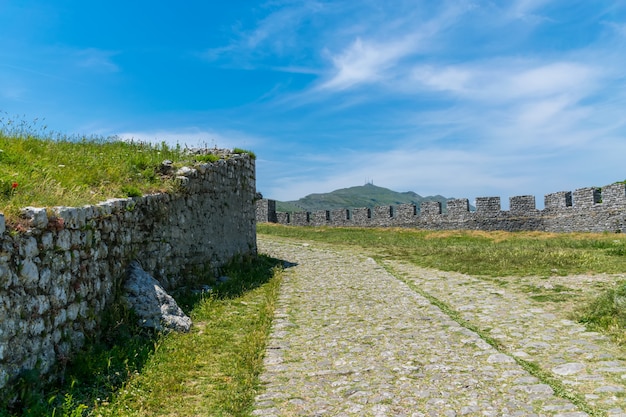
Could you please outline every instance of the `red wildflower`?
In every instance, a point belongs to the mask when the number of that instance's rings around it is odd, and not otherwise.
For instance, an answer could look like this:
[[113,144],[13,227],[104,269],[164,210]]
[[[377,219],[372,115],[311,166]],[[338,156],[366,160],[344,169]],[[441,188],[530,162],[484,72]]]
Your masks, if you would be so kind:
[[12,185],[12,189],[13,189],[15,190],[18,186],[19,184],[17,182],[13,182]]

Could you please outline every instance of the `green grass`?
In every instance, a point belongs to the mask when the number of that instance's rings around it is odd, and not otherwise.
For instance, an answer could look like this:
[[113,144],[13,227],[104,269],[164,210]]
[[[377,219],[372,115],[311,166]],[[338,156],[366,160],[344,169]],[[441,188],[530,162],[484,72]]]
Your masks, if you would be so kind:
[[[0,111],[0,211],[10,218],[16,218],[22,208],[28,206],[46,207],[59,206],[79,206],[101,202],[109,198],[135,197],[156,192],[170,192],[176,190],[176,182],[171,178],[164,178],[158,170],[164,160],[173,161],[176,167],[201,162],[215,162],[221,157],[213,154],[194,155],[187,152],[179,145],[172,147],[164,142],[157,144],[120,140],[116,137],[109,138],[97,137],[80,137],[47,132],[45,126],[40,128],[37,122],[16,121],[5,116]],[[251,151],[237,149],[236,153],[247,153],[255,157]]]
[[131,379],[108,404],[100,404],[95,410],[96,415],[111,416],[152,416],[156,415],[189,416],[203,415],[218,416],[243,416],[250,412],[258,386],[258,376],[262,368],[262,360],[271,322],[280,279],[269,280],[276,273],[274,260],[265,258],[262,262],[245,267],[238,279],[224,283],[216,293],[192,303],[191,316],[195,324],[193,331],[188,334],[172,334],[163,340],[140,374]]
[[43,385],[36,375],[24,376],[14,391],[21,398],[17,404],[0,410],[0,416],[54,416],[61,417],[98,416],[244,416],[250,413],[259,385],[258,378],[280,283],[281,270],[277,260],[264,256],[256,258],[234,260],[224,272],[231,280],[217,286],[209,295],[195,294],[189,290],[176,296],[178,303],[192,318],[194,325],[190,333],[157,334],[136,327],[132,313],[118,306],[108,318],[108,325],[103,339],[91,342],[80,355],[67,364],[64,386],[57,388]]
[[47,207],[60,205],[75,206],[98,203],[109,198],[134,196],[161,191],[173,191],[174,181],[163,181],[158,174],[159,165],[166,159],[178,161],[183,160],[182,152],[178,149],[173,149],[164,144],[156,145],[99,139],[86,139],[78,141],[60,140],[46,140],[30,137],[7,137],[0,131],[0,211],[10,215],[19,214],[19,209],[26,206],[40,206]]
[[597,297],[589,304],[581,307],[577,312],[581,322],[585,323],[589,328],[608,334],[622,346],[626,346],[626,282],[620,282],[617,286],[606,291]]
[[496,277],[537,275],[542,276],[588,273],[618,273],[626,271],[626,236],[615,234],[602,234],[580,233],[562,234],[531,232],[428,231],[412,229],[337,227],[305,227],[259,224],[257,228],[258,233],[361,247],[371,251],[376,251],[389,257],[407,260],[421,266],[476,275]]

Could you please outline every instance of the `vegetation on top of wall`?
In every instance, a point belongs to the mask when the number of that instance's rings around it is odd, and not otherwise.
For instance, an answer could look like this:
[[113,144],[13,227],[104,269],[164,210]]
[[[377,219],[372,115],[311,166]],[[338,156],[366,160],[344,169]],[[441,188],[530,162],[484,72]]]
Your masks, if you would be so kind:
[[256,159],[256,157],[255,153],[249,150],[244,149],[235,147],[233,150],[233,153],[238,154],[249,154],[252,159]]
[[135,197],[150,193],[171,191],[175,189],[176,183],[173,178],[163,175],[160,169],[164,160],[170,160],[175,167],[201,162],[214,162],[225,156],[218,154],[196,154],[179,145],[170,146],[164,142],[157,144],[122,140],[118,137],[74,136],[50,132],[36,120],[32,122],[16,121],[0,114],[0,211],[10,218],[16,216],[23,207],[79,206],[98,203],[110,198]]

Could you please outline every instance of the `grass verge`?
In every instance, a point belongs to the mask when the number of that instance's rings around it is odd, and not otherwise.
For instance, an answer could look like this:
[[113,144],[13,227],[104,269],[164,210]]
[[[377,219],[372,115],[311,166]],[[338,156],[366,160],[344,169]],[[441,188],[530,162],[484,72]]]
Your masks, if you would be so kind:
[[124,313],[125,320],[114,320],[109,340],[88,346],[84,352],[68,364],[65,383],[59,390],[44,386],[33,390],[32,380],[23,382],[29,393],[20,400],[21,410],[0,410],[0,416],[44,416],[67,417],[98,416],[244,416],[250,414],[259,385],[258,380],[281,278],[280,261],[264,256],[253,259],[239,259],[230,264],[224,271],[230,280],[215,287],[211,293],[195,294],[190,291],[177,295],[177,300],[182,309],[193,318],[194,326],[190,333],[155,334],[139,329],[130,322],[132,315]]

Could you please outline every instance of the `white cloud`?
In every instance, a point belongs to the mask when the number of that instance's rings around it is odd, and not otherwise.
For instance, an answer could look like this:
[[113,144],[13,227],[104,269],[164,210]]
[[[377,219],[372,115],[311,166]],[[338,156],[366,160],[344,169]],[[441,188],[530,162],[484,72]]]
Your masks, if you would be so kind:
[[319,90],[332,90],[341,91],[364,84],[395,82],[404,78],[407,68],[406,64],[431,50],[438,36],[457,23],[462,16],[472,10],[474,6],[465,2],[453,2],[442,5],[435,14],[426,18],[421,15],[422,5],[415,5],[411,3],[410,7],[397,7],[407,15],[397,14],[387,20],[374,19],[365,26],[363,22],[353,23],[351,32],[359,33],[352,38],[348,45],[338,48],[339,52],[330,52],[334,48],[327,46],[324,50],[332,63],[331,76],[319,86]]
[[367,41],[357,38],[345,51],[331,58],[333,62],[335,75],[329,80],[321,85],[320,89],[342,90],[358,84],[376,82],[386,79],[390,70],[401,59],[415,50],[415,41],[409,38],[383,43]]
[[592,89],[600,72],[591,66],[580,63],[570,62],[554,62],[527,69],[511,76],[502,83],[504,88],[508,88],[511,97],[536,97],[565,94],[571,94],[574,92],[584,93]]
[[496,103],[512,100],[547,97],[566,94],[573,96],[582,96],[593,90],[596,83],[603,73],[593,66],[575,62],[520,62],[515,58],[499,58],[495,60],[490,60],[454,66],[417,66],[412,73],[412,79],[431,89],[449,92],[464,99],[489,101]]
[[412,73],[415,81],[424,88],[447,93],[449,98],[454,104],[454,112],[444,111],[430,115],[442,123],[460,123],[475,141],[491,144],[498,147],[506,146],[508,150],[516,152],[533,149],[548,150],[581,145],[592,141],[597,131],[591,127],[594,121],[599,125],[604,116],[596,111],[590,101],[596,98],[608,75],[602,70],[590,64],[572,61],[545,62],[540,60],[526,61],[500,59],[481,62],[441,67],[419,67]]
[[[399,191],[413,191],[423,196],[441,194],[447,197],[468,198],[471,202],[477,197],[500,196],[504,208],[508,206],[508,197],[522,195],[534,195],[539,208],[543,207],[543,198],[545,194],[561,191],[572,191],[578,188],[593,186],[603,186],[625,178],[615,177],[615,172],[623,172],[621,158],[626,149],[626,142],[613,139],[601,140],[593,149],[582,147],[554,153],[541,151],[533,152],[511,152],[505,145],[491,150],[486,142],[472,149],[462,150],[432,146],[422,149],[412,147],[391,149],[383,152],[356,152],[334,156],[332,161],[324,158],[323,166],[303,155],[284,160],[273,167],[272,180],[267,182],[269,167],[261,161],[257,168],[259,172],[259,189],[265,197],[280,200],[294,200],[312,193],[323,193],[362,184],[369,178],[376,185]],[[603,160],[603,169],[599,170],[590,161]],[[312,170],[300,171],[299,166],[318,167]]]
[[400,191],[414,191],[424,196],[446,193],[448,197],[471,198],[488,193],[492,190],[504,188],[521,188],[526,180],[516,172],[508,176],[493,175],[494,168],[503,163],[498,156],[486,154],[478,150],[474,151],[449,150],[434,148],[420,150],[396,149],[380,153],[360,153],[352,155],[343,155],[335,159],[334,166],[324,168],[315,179],[308,175],[297,175],[285,176],[276,181],[276,186],[264,191],[266,197],[281,200],[288,200],[301,197],[311,193],[329,192],[333,190],[363,184],[366,179],[371,179],[377,185]]

